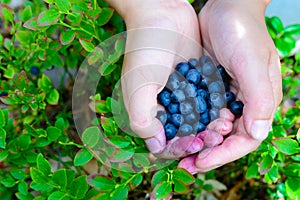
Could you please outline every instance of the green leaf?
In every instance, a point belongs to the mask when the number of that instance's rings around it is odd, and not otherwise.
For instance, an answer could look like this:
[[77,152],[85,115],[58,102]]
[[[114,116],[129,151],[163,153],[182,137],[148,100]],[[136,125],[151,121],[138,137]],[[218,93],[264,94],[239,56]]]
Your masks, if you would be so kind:
[[184,169],[179,169],[181,168],[173,170],[173,179],[183,181],[181,182],[187,185],[189,185],[195,182],[195,180],[194,176],[192,176],[189,172]]
[[264,174],[268,172],[271,168],[273,162],[273,158],[269,155],[266,155],[263,159],[261,163],[261,165],[260,174]]
[[116,183],[111,179],[107,177],[103,176],[98,176],[93,179],[89,179],[90,184],[94,187],[101,191],[102,192],[108,192],[112,191],[115,187]]
[[283,172],[285,175],[290,176],[294,176],[296,177],[300,175],[300,163],[294,163],[290,164],[284,167]]
[[32,11],[31,6],[27,6],[22,10],[21,19],[22,17],[22,22],[25,22],[31,18],[32,18]]
[[6,123],[6,119],[5,114],[1,109],[0,112],[0,127],[4,127]]
[[26,182],[24,181],[20,181],[18,185],[18,190],[21,194],[26,195],[28,194],[28,186]]
[[134,178],[132,179],[131,183],[132,187],[136,187],[142,183],[143,179],[143,175],[139,173],[140,174],[136,174]]
[[58,191],[56,191],[52,193],[51,194],[48,198],[48,200],[65,200],[70,199],[66,196],[68,195],[64,192]]
[[69,0],[56,0],[56,1],[55,3],[60,12],[67,14],[71,8],[71,4]]
[[148,156],[149,158],[149,154],[147,153],[138,153],[134,154],[134,155],[132,159],[135,166],[139,168],[142,167],[146,167],[150,165],[150,162]]
[[39,14],[38,19],[38,25],[41,26],[48,26],[54,24],[58,21],[60,17],[60,13],[58,12],[54,9],[48,9],[50,10],[46,10]]
[[166,181],[168,178],[166,171],[162,170],[159,171],[158,171],[153,175],[152,179],[151,184],[153,187],[157,185],[159,183]]
[[94,50],[95,46],[90,42],[83,39],[79,39],[79,41],[82,47],[88,52],[92,52]]
[[111,118],[101,117],[101,123],[103,130],[104,128],[105,135],[109,136],[112,135],[116,135],[118,132],[118,128],[115,121]]
[[51,172],[51,167],[49,162],[45,159],[41,153],[39,155],[38,153],[37,160],[37,166],[39,171],[43,173],[43,175],[48,176]]
[[57,140],[62,134],[62,131],[59,129],[55,127],[51,126],[46,129],[48,140],[52,142],[53,141]]
[[298,177],[288,177],[285,183],[287,193],[291,199],[296,200],[300,200],[300,178]]
[[62,189],[62,190],[66,190],[65,189],[67,186],[67,174],[66,169],[59,169],[53,173],[52,180],[55,184],[59,185]]
[[113,14],[114,10],[110,8],[103,8],[102,11],[97,20],[98,26],[102,26],[105,25],[109,21]]
[[288,138],[278,138],[273,140],[272,143],[279,151],[287,155],[291,155],[297,153],[298,151],[299,144],[295,140]]
[[24,45],[29,43],[31,42],[31,38],[32,36],[30,32],[28,31],[19,31],[16,33],[15,34],[17,41]]
[[21,169],[12,169],[10,172],[10,173],[15,179],[20,180],[25,179],[26,178],[26,174],[25,171],[24,171]]
[[269,184],[277,182],[280,177],[279,178],[278,170],[278,166],[274,165],[273,165],[270,170],[266,173],[264,179],[265,177],[266,182],[270,183]]
[[106,76],[112,73],[118,66],[119,65],[108,63],[109,62],[104,62],[100,67],[99,72],[100,70],[100,74],[103,76]]
[[81,149],[80,152],[79,150],[75,156],[74,161],[74,165],[76,166],[80,166],[84,165],[90,161],[93,157],[93,154],[89,151],[85,149]]
[[257,176],[258,174],[258,170],[259,170],[258,166],[254,161],[254,164],[253,162],[247,170],[246,174],[246,178],[248,179],[253,178]]
[[31,181],[30,188],[31,188],[36,191],[45,191],[53,189],[51,188],[53,187],[47,184],[49,183],[42,183],[33,181],[32,183]]
[[28,29],[35,31],[41,28],[39,26],[37,20],[37,19],[38,18],[34,17],[30,19],[25,22],[23,26]]
[[6,131],[2,128],[0,128],[0,148],[5,149],[6,145]]
[[51,90],[52,86],[52,82],[44,73],[40,79],[38,79],[38,87],[42,89],[43,91],[48,92]]
[[60,117],[61,118],[58,118],[55,122],[55,127],[56,127],[61,130],[62,130],[66,127],[64,126],[67,125],[67,121],[66,123],[64,119]]
[[4,18],[6,20],[13,23],[14,19],[14,15],[13,10],[8,7],[5,6],[7,5],[1,5],[1,11]]
[[3,174],[0,180],[0,183],[4,185],[5,187],[10,188],[16,185],[17,182],[14,180],[10,174],[6,174],[6,175],[3,176]]
[[112,192],[111,196],[111,200],[125,200],[128,194],[128,190],[129,190],[127,186],[125,186],[123,185],[118,187]]
[[30,170],[30,175],[33,181],[40,184],[44,184],[47,185],[48,181],[49,181],[47,177],[45,176],[43,172],[35,168],[31,167]]
[[89,187],[86,181],[86,176],[84,175],[82,176],[77,177],[79,178],[74,179],[74,180],[71,184],[70,189],[71,187],[70,192],[75,198],[80,199],[84,198],[84,197],[87,192],[89,188]]
[[110,158],[112,162],[119,162],[128,160],[133,156],[135,152],[133,148],[127,148],[123,149],[116,149],[116,150]]
[[75,32],[72,30],[66,30],[68,31],[63,31],[60,35],[60,41],[62,45],[67,45],[69,44],[74,40],[75,36]]
[[174,192],[181,194],[187,193],[188,192],[188,188],[186,184],[179,180],[174,180]]
[[295,24],[287,26],[286,26],[284,30],[284,34],[293,35],[299,35],[300,33],[300,24]]
[[83,132],[82,137],[82,141],[88,148],[92,148],[97,144],[99,139],[103,137],[100,136],[102,136],[98,127],[96,126],[92,126],[94,127],[89,127]]
[[270,19],[271,24],[273,27],[277,32],[278,33],[282,32],[283,30],[283,26],[282,22],[279,17],[275,16]]
[[8,151],[6,150],[2,151],[1,149],[0,151],[0,162],[1,162],[6,159],[6,158],[8,155]]
[[109,142],[110,142],[114,145],[115,145],[119,148],[123,148],[128,147],[131,143],[132,142],[128,139],[122,136],[111,136],[109,137],[108,138]]
[[73,12],[72,15],[67,15],[67,19],[71,24],[73,26],[79,26],[82,20],[82,14],[77,12]]
[[57,89],[51,89],[49,93],[47,93],[46,98],[47,102],[51,105],[57,105],[59,100],[59,91],[58,93]]
[[171,195],[172,190],[171,185],[169,182],[164,182],[162,183],[158,183],[160,184],[156,185],[153,191],[154,195],[155,198],[160,199],[166,198]]

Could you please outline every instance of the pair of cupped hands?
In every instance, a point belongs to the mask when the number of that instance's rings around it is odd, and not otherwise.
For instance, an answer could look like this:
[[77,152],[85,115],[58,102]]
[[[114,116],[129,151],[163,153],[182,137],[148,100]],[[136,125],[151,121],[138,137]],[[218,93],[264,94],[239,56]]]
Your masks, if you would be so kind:
[[[128,0],[124,1],[108,0],[109,4],[124,18],[127,29],[126,53],[124,57],[122,87],[125,105],[128,112],[132,130],[139,136],[145,139],[148,148],[155,156],[170,159],[181,159],[178,167],[183,168],[192,173],[205,172],[235,160],[255,150],[267,136],[271,127],[273,116],[282,98],[282,92],[280,62],[277,51],[269,35],[264,20],[265,10],[269,0],[247,0],[243,1],[231,0],[209,0],[198,16],[190,4],[185,0]],[[166,142],[163,126],[155,116],[158,108],[157,95],[163,88],[176,63],[192,57],[199,58],[204,49],[198,48],[201,43],[205,50],[216,61],[223,65],[232,78],[231,89],[244,104],[243,116],[236,120],[228,109],[223,108],[220,113],[220,118],[210,123],[205,131],[209,133],[216,132],[222,135],[227,135],[223,143],[212,148],[202,149],[202,142],[199,138],[192,136],[187,136]]]

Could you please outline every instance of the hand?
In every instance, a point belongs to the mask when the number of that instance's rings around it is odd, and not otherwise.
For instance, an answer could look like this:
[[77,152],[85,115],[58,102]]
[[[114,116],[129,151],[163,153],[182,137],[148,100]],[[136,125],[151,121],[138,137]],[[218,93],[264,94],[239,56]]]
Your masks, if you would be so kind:
[[272,123],[273,116],[282,98],[281,74],[279,58],[275,47],[267,31],[264,19],[265,8],[267,3],[261,0],[247,0],[243,1],[225,0],[209,0],[199,15],[200,26],[204,47],[208,52],[214,58],[224,66],[233,79],[233,90],[237,93],[237,98],[244,102],[244,107],[243,116],[235,121],[233,133],[219,146],[209,149],[203,151],[197,155],[191,156],[184,159],[180,162],[179,167],[185,168],[192,173],[209,171],[210,170],[235,160],[255,150],[267,136]]

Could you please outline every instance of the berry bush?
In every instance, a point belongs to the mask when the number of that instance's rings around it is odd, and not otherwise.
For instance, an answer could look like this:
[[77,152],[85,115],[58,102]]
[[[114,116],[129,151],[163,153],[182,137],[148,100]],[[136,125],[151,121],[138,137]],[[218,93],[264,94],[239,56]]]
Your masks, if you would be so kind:
[[[11,7],[10,0],[0,0],[0,100],[0,200],[19,199],[23,200],[34,199],[119,199],[148,199],[152,196],[158,199],[164,199],[173,196],[173,199],[229,198],[242,199],[300,199],[300,99],[300,53],[290,54],[296,43],[294,36],[300,34],[300,25],[283,26],[279,18],[275,17],[266,19],[269,31],[282,57],[282,68],[284,99],[276,113],[272,128],[268,137],[256,151],[236,161],[206,173],[193,176],[186,171],[177,167],[178,162],[151,158],[143,140],[133,136],[125,125],[121,127],[114,117],[117,113],[126,122],[126,114],[120,111],[122,103],[111,94],[121,75],[123,40],[118,40],[109,46],[117,53],[109,56],[97,69],[101,76],[95,95],[90,96],[90,108],[96,117],[91,124],[85,124],[80,137],[76,129],[72,113],[81,113],[80,107],[72,111],[72,93],[75,77],[82,62],[88,57],[88,63],[97,63],[104,53],[99,48],[97,56],[88,56],[99,44],[112,36],[125,30],[124,22],[116,12],[103,0],[88,0],[84,1],[70,0],[24,0],[20,7]],[[186,77],[185,88],[192,97],[204,97],[208,95],[204,84],[195,91],[194,83],[201,81],[196,72],[190,67],[196,60],[192,60],[177,65],[177,72]],[[171,94],[160,94],[160,103],[166,107],[173,99],[179,102],[185,97],[183,89]],[[173,124],[180,123],[180,116],[174,116],[179,110],[188,112],[189,105],[181,106],[174,104],[166,108],[172,114]],[[230,108],[239,114],[240,103],[230,103]],[[235,98],[228,92],[222,98],[229,102]],[[164,112],[159,112],[158,117],[162,122],[167,120]],[[218,83],[208,85],[211,90],[218,90]],[[209,75],[210,69],[206,66],[201,73]],[[173,133],[174,125],[165,129]],[[225,73],[223,68],[219,67],[220,73]],[[92,150],[96,145],[98,152]],[[195,118],[187,113],[186,117]],[[216,114],[211,112],[210,117]],[[197,129],[204,128],[198,125]]]

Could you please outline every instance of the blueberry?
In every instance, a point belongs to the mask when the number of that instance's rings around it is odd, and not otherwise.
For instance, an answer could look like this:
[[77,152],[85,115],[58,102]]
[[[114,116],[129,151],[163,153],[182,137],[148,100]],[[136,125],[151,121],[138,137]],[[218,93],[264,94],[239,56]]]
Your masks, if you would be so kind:
[[167,106],[171,103],[171,94],[166,90],[162,90],[164,91],[161,91],[158,95],[157,99],[159,103],[160,105],[161,103],[161,105],[166,107]]
[[159,119],[160,123],[161,122],[164,126],[167,120],[167,115],[166,111],[163,111],[161,110],[157,112],[156,118]]
[[216,68],[213,63],[205,63],[202,67],[201,69],[202,73],[204,76],[208,76],[208,77],[213,75],[214,71],[215,73]]
[[201,66],[202,66],[207,63],[212,63],[212,61],[210,57],[208,56],[201,56],[199,60]]
[[225,107],[225,98],[219,93],[212,93],[211,95],[210,93],[211,106],[214,108],[220,109],[224,107]]
[[235,99],[235,96],[231,91],[227,91],[225,94],[225,100],[227,104],[228,107]]
[[202,78],[202,79],[197,86],[198,86],[199,89],[202,89],[207,90],[208,89],[207,85],[207,81],[206,78]]
[[172,114],[169,120],[169,122],[173,124],[175,127],[179,127],[184,121],[184,119],[182,115],[180,114]]
[[194,108],[193,109],[193,104],[189,101],[185,101],[179,104],[181,105],[179,107],[181,114],[186,115],[192,113]]
[[204,131],[206,129],[206,125],[205,125],[199,121],[195,123],[194,122],[193,128],[194,132],[198,133]]
[[197,67],[198,63],[198,60],[195,58],[191,58],[188,60],[188,64],[191,65],[189,66],[193,68]]
[[210,93],[220,93],[224,92],[224,89],[223,82],[219,81],[215,81],[211,83],[210,83],[208,87],[209,94]]
[[236,116],[234,117],[238,117],[237,118],[242,116],[244,104],[240,101],[234,101],[230,104],[229,108],[231,112]]
[[181,90],[176,90],[171,94],[171,98],[173,102],[181,102],[185,101],[186,98],[184,92]]
[[225,91],[229,91],[230,87],[229,89],[229,85],[228,82],[223,82],[224,87]]
[[200,120],[199,121],[205,125],[208,125],[210,123],[210,119],[209,112],[207,109],[206,111],[200,114]]
[[32,66],[30,69],[31,74],[36,75],[40,74],[39,73],[39,68],[35,66]]
[[184,121],[189,124],[191,124],[197,121],[199,121],[199,117],[200,118],[198,113],[193,112],[189,114],[184,116]]
[[176,69],[179,74],[183,76],[187,76],[186,75],[188,72],[190,68],[189,64],[185,62],[181,62],[177,64],[175,69]]
[[186,97],[190,97],[191,98],[196,96],[197,94],[197,87],[193,84],[190,83],[188,84],[187,85],[184,91],[185,91],[185,93]]
[[199,71],[195,69],[190,69],[192,70],[189,70],[186,76],[186,80],[191,83],[195,84],[195,85],[199,83],[201,79],[201,76]]
[[197,92],[197,96],[199,96],[203,98],[204,100],[208,100],[209,99],[209,95],[207,91],[203,89],[198,89]]
[[227,81],[231,79],[231,78],[228,73],[227,73],[225,69],[222,65],[218,65],[217,67],[220,74],[223,80],[223,81]]
[[212,121],[219,118],[220,115],[219,110],[220,109],[214,108],[210,109],[209,112],[210,120]]
[[178,74],[174,72],[175,73],[171,73],[171,75],[170,75],[168,80],[166,86],[169,90],[173,91],[179,88],[180,82],[181,81],[179,75],[180,74]]
[[172,114],[179,113],[179,104],[177,103],[170,103],[168,106],[168,111]]
[[0,97],[3,97],[8,96],[8,93],[6,92],[1,92],[0,95]]
[[184,90],[186,87],[188,83],[187,81],[181,81],[180,84],[179,88],[180,90]]
[[176,135],[177,131],[176,127],[172,124],[169,123],[164,126],[164,127],[166,138],[166,140],[170,140],[174,138]]
[[191,125],[187,124],[183,124],[183,125],[179,127],[178,134],[178,136],[187,136],[193,133],[193,127]]
[[198,96],[194,98],[195,106],[195,111],[198,113],[202,113],[206,111],[207,109],[207,104],[204,98],[200,96]]

